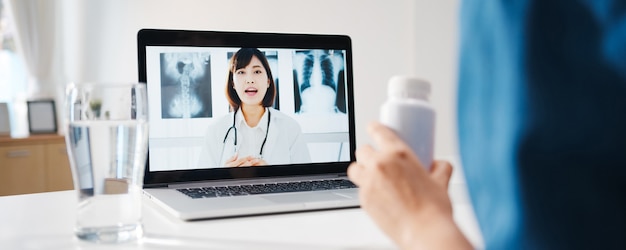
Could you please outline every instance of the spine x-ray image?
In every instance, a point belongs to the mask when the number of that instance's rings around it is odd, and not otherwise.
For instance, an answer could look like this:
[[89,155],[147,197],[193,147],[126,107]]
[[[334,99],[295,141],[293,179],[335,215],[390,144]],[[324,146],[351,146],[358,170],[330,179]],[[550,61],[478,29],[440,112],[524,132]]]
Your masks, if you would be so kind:
[[327,50],[306,50],[304,51],[296,51],[294,54],[294,82],[295,110],[299,113],[346,113],[345,88],[344,65],[344,56],[341,51]]
[[187,118],[212,117],[210,62],[210,57],[209,53],[160,53],[161,69],[161,99],[162,118]]

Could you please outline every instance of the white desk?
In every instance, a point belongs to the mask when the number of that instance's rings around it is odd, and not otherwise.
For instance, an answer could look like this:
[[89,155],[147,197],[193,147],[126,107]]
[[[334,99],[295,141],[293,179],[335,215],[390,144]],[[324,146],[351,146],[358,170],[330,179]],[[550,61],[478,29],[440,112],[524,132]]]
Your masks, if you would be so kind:
[[[394,245],[374,224],[361,209],[349,209],[285,214],[188,222],[184,222],[172,217],[148,200],[144,198],[143,220],[146,237],[138,242],[116,245],[105,245],[83,242],[74,237],[73,232],[75,217],[76,196],[74,191],[56,192],[0,197],[0,249],[183,249],[345,249],[395,249]],[[455,206],[455,219],[475,246],[481,247],[480,235],[477,230],[471,208],[466,202],[457,202]]]

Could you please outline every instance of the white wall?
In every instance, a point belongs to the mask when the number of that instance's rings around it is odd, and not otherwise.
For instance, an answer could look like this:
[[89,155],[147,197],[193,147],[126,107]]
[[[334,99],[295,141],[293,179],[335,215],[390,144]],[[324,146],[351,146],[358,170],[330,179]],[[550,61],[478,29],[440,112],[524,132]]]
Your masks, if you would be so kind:
[[[142,28],[156,28],[206,30],[344,34],[351,36],[353,43],[354,79],[356,114],[357,144],[371,143],[365,131],[367,122],[378,119],[378,109],[386,98],[386,82],[392,76],[398,74],[412,74],[429,80],[433,86],[431,101],[437,111],[436,143],[435,152],[436,158],[445,158],[453,161],[453,165],[459,166],[456,127],[456,83],[458,28],[457,20],[459,0],[395,0],[321,0],[307,1],[285,0],[68,0],[61,0],[64,7],[64,44],[67,81],[97,80],[102,81],[137,81],[137,67],[136,32]],[[470,206],[461,168],[456,168],[449,189],[452,201],[458,206]],[[466,222],[461,229],[479,249],[483,246],[478,227],[472,214],[455,214],[455,218]]]
[[432,81],[433,89],[431,100],[438,112],[435,154],[440,157],[457,156],[455,127],[456,53],[456,20],[458,0],[429,1],[425,0],[400,0],[396,1],[374,0],[325,0],[307,1],[285,0],[239,0],[235,1],[211,0],[63,0],[65,36],[68,40],[64,42],[67,81],[133,81],[137,80],[136,32],[142,28],[154,28],[243,31],[267,31],[278,32],[348,34],[353,40],[354,77],[357,136],[357,144],[370,142],[365,132],[365,124],[378,118],[378,108],[386,98],[386,81],[394,74],[413,74]]

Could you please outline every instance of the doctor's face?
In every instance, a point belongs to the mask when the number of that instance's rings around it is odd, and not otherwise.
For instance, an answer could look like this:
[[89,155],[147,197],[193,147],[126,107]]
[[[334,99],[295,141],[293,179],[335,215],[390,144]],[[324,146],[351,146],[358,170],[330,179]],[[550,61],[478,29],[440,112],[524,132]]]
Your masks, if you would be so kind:
[[255,55],[251,59],[249,64],[242,68],[236,70],[233,75],[234,89],[241,100],[242,104],[251,105],[261,105],[262,102],[270,85],[270,82],[266,70],[260,60]]

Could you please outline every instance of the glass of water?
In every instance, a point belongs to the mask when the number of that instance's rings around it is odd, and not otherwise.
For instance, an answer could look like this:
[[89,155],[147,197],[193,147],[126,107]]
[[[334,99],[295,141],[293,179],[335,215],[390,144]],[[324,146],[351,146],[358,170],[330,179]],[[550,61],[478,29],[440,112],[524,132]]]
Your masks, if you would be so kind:
[[143,178],[147,154],[148,120],[146,85],[141,83],[86,83],[84,84],[68,84],[66,91],[66,142],[72,170],[74,186],[78,196],[77,221],[75,232],[78,238],[87,241],[109,243],[127,242],[141,238],[143,234],[141,209]]

